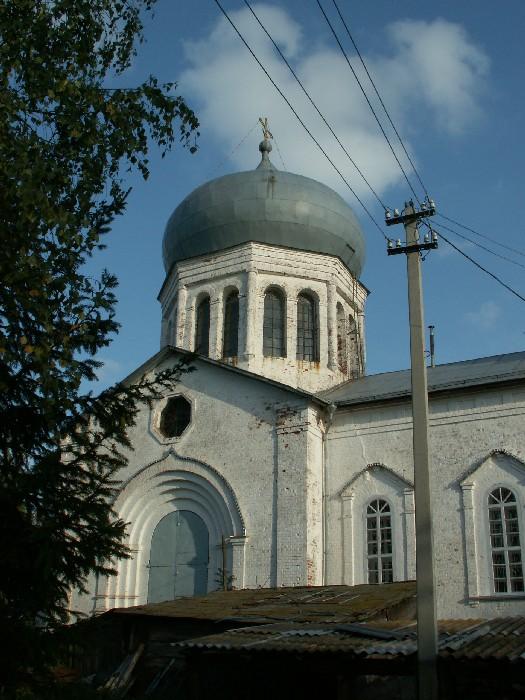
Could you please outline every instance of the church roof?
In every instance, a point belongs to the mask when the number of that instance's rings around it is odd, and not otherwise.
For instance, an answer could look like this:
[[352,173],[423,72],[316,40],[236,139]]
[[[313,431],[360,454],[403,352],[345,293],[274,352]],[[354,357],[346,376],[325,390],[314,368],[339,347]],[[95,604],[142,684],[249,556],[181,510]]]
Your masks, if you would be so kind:
[[[525,379],[525,352],[511,353],[440,365],[427,368],[428,393],[473,387]],[[341,405],[349,405],[409,397],[411,393],[411,383],[410,370],[397,371],[366,376],[356,380],[351,380],[331,389],[318,393],[324,400]]]
[[261,162],[255,170],[230,174],[213,180],[197,188],[178,205],[167,223],[163,241],[163,258],[167,273],[177,261],[215,252],[250,241],[337,256],[357,278],[360,274],[365,260],[365,243],[361,229],[353,211],[340,195],[325,185],[310,178],[279,170],[269,160],[271,145],[266,139],[260,144]]
[[330,402],[315,394],[266,377],[262,375],[234,366],[222,361],[217,360],[174,346],[166,346],[158,352],[122,380],[123,384],[128,385],[139,381],[142,376],[158,367],[165,359],[171,355],[178,355],[188,360],[188,364],[191,368],[193,361],[199,361],[223,371],[234,373],[255,381],[270,385],[282,391],[288,392],[322,406],[328,406]]

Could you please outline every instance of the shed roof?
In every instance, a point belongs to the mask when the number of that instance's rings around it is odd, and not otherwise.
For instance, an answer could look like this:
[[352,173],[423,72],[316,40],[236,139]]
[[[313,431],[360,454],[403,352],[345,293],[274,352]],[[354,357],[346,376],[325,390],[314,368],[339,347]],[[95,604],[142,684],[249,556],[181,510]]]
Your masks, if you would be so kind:
[[[352,657],[378,659],[407,657],[415,655],[417,650],[416,623],[411,620],[389,624],[384,622],[357,624],[312,623],[302,624],[287,622],[235,629],[180,643],[176,646],[189,649],[230,652],[237,652],[249,649],[250,653],[269,652],[318,653],[344,653]],[[467,660],[497,660],[525,664],[525,616],[487,620],[483,619],[440,620],[438,649],[440,657]]]
[[[427,369],[428,390],[430,394],[437,392],[463,389],[525,379],[525,352],[517,352],[440,365]],[[318,393],[324,400],[341,405],[349,405],[402,398],[411,396],[411,382],[410,369],[367,376],[341,384],[334,388]]]
[[415,581],[387,583],[380,586],[367,584],[352,586],[341,585],[313,587],[296,587],[272,589],[244,589],[232,591],[217,591],[201,597],[183,598],[152,604],[113,609],[102,616],[135,616],[155,618],[171,618],[216,621],[236,621],[254,624],[282,621],[307,622],[312,621],[333,621],[342,623],[374,618],[388,611],[390,617],[395,617],[396,608],[407,615],[407,607],[412,605],[415,599]]

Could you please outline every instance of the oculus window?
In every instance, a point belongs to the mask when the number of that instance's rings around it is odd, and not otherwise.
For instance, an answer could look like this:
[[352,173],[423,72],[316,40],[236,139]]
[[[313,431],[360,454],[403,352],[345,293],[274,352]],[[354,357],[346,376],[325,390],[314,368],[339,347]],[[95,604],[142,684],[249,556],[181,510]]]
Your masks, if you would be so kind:
[[187,399],[181,396],[169,398],[161,413],[159,429],[161,434],[166,438],[180,437],[191,422],[191,404]]

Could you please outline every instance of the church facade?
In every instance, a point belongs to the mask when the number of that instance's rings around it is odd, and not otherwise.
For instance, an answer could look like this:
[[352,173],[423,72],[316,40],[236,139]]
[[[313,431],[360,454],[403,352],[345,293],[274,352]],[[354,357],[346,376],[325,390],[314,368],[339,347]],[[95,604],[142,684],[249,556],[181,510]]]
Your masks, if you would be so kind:
[[[415,541],[410,376],[408,371],[366,376],[365,315],[367,288],[358,280],[364,263],[364,239],[352,210],[336,193],[314,180],[277,170],[268,158],[272,146],[266,139],[260,145],[261,161],[256,170],[224,176],[197,189],[178,206],[167,225],[163,247],[166,276],[159,298],[162,308],[161,351],[125,380],[131,382],[196,353],[193,372],[184,374],[175,390],[150,408],[144,407],[130,436],[134,447],[123,473],[115,510],[127,523],[132,558],[119,562],[117,576],[91,582],[88,595],[73,595],[72,607],[87,613],[210,592],[220,587],[269,587],[334,584],[385,583],[415,578]],[[431,474],[437,604],[439,617],[488,617],[522,613],[525,600],[523,565],[525,533],[525,352],[429,367]]]

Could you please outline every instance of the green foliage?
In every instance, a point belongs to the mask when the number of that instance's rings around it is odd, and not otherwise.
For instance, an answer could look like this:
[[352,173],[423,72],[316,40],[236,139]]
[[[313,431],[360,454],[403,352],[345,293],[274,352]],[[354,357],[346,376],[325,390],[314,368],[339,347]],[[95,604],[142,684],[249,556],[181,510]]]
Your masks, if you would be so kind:
[[118,328],[114,315],[116,278],[106,271],[97,280],[84,275],[83,265],[102,245],[112,219],[124,210],[127,193],[121,178],[122,169],[138,168],[145,179],[148,175],[148,148],[156,143],[164,154],[178,139],[193,152],[198,120],[170,83],[160,86],[154,77],[131,89],[109,89],[108,80],[120,80],[142,39],[142,12],[151,10],[154,0],[5,0],[0,5],[0,311],[0,561],[0,628],[10,647],[0,658],[0,687],[31,667],[37,668],[45,656],[45,630],[66,618],[68,593],[72,587],[81,587],[89,572],[108,573],[114,560],[127,554],[121,542],[126,525],[111,510],[116,471],[126,463],[127,429],[133,424],[140,401],[151,401],[186,369],[182,366],[132,387],[118,385],[96,397],[81,391],[81,383],[96,376],[95,352],[108,345]]

